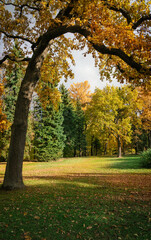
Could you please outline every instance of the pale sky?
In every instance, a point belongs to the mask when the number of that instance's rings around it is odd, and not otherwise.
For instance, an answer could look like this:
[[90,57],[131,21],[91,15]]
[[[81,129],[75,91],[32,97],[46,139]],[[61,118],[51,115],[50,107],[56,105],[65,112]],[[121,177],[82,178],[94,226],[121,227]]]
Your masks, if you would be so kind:
[[[71,84],[79,82],[83,82],[87,80],[89,83],[91,92],[94,92],[95,88],[99,88],[101,89],[105,87],[107,85],[121,86],[121,84],[114,79],[113,80],[110,84],[110,82],[105,80],[103,81],[100,80],[99,70],[98,67],[95,67],[94,59],[92,58],[91,54],[87,54],[85,58],[83,54],[84,52],[85,54],[86,50],[75,50],[73,51],[72,51],[74,59],[75,59],[75,66],[71,65],[72,70],[74,74],[74,79],[70,79],[66,82],[65,83],[63,79],[61,82],[67,87],[65,88],[69,88]],[[0,42],[0,58],[2,57],[3,47],[3,45],[1,41]]]
[[[71,67],[74,73],[74,79],[69,80],[65,83],[62,79],[61,83],[62,83],[67,87],[65,88],[69,88],[71,84],[79,82],[83,82],[87,80],[89,83],[91,87],[90,89],[92,93],[95,89],[95,88],[99,88],[101,89],[105,87],[107,85],[121,86],[122,85],[115,80],[117,79],[112,79],[114,80],[110,83],[107,81],[101,81],[100,78],[99,74],[99,70],[96,66],[95,68],[94,60],[90,54],[85,57],[84,58],[83,53],[86,51],[79,51],[74,50],[73,52],[73,56],[75,60],[76,65],[74,66],[72,65]],[[0,58],[2,55],[2,50],[3,48],[1,44],[0,45]]]
[[73,51],[73,55],[76,63],[76,65],[71,67],[74,73],[75,77],[76,78],[67,81],[67,83],[66,84],[63,80],[62,82],[68,89],[72,83],[83,82],[87,80],[89,83],[91,87],[91,92],[93,92],[94,91],[96,87],[101,89],[105,87],[107,85],[121,86],[122,85],[115,80],[117,79],[113,79],[112,83],[110,83],[107,81],[101,81],[100,78],[99,74],[99,70],[96,66],[95,68],[94,60],[90,54],[85,57],[83,55],[84,51]]

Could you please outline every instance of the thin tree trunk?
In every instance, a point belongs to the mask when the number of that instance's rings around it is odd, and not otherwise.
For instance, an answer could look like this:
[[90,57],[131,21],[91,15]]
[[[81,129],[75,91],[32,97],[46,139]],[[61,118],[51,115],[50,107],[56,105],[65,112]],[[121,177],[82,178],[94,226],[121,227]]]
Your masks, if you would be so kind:
[[76,157],[76,147],[74,147],[74,157]]
[[121,143],[121,140],[119,134],[117,138],[118,146],[118,156],[119,158],[122,157]]
[[107,147],[108,143],[106,141],[104,151],[104,155],[108,154],[107,153]]
[[138,155],[138,143],[136,141],[135,146],[135,155]]
[[92,136],[91,139],[91,156],[93,156],[93,142],[94,136]]
[[96,146],[96,155],[97,157],[98,150],[97,143]]
[[149,130],[148,135],[148,147],[151,148],[151,130]]
[[123,140],[123,155],[125,155],[125,142]]

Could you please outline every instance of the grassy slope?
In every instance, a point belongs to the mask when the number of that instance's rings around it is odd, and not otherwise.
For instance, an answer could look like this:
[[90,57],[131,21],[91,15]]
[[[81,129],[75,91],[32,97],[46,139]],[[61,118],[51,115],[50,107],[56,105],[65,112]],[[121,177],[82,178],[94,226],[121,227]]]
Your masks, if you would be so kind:
[[[24,163],[24,179],[28,189],[9,192],[0,191],[0,240],[19,240],[23,239],[30,240],[43,240],[86,239],[92,239],[96,240],[107,239],[112,240],[124,239],[134,240],[132,239],[146,240],[151,240],[151,235],[149,230],[151,225],[151,170],[141,169],[139,157],[126,157],[121,159],[113,158],[86,158],[64,159],[57,162],[39,163]],[[0,163],[0,181],[2,182],[5,164]]]

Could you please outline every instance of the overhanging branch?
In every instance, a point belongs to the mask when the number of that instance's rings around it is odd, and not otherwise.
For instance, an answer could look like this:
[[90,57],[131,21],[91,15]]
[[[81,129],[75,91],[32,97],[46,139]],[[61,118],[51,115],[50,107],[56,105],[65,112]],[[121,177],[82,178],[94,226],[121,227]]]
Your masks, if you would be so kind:
[[[96,50],[102,54],[106,54],[116,56],[123,60],[128,65],[132,68],[136,70],[138,72],[143,74],[144,73],[148,75],[151,75],[151,68],[144,68],[141,64],[136,62],[132,57],[127,55],[125,52],[120,49],[116,48],[109,48],[102,44],[97,44],[94,42],[93,41],[91,34],[91,32],[89,30],[85,29],[78,25],[73,26],[69,27],[69,32],[75,33],[76,32],[82,35],[91,43],[95,50]],[[91,39],[88,38],[90,37]]]
[[8,59],[15,62],[21,62],[28,61],[29,63],[30,59],[31,58],[16,58],[9,55],[5,55],[1,60],[0,58],[0,65],[6,61]]
[[20,4],[10,3],[11,2],[5,3],[4,1],[0,0],[0,2],[7,6],[13,6],[20,9],[22,13],[23,8],[26,7],[33,10],[39,11],[40,9],[40,8],[32,6],[31,6],[28,4],[24,4],[18,5]]
[[112,5],[106,0],[103,1],[105,6],[107,6],[107,8],[116,12],[117,12],[121,13],[124,17],[125,18],[126,18],[128,25],[132,20],[130,14],[125,8],[118,7],[114,5]]
[[6,37],[14,39],[18,39],[28,42],[33,45],[34,43],[34,42],[27,38],[21,36],[13,35],[7,33],[1,29],[0,28],[0,32],[3,33]]
[[66,17],[70,17],[70,14],[73,8],[74,8],[74,3],[78,0],[71,0],[69,4],[68,4],[66,8],[65,6],[65,8],[60,10],[56,17],[56,19],[60,19],[60,20]]
[[151,20],[151,14],[147,15],[145,15],[141,17],[138,21],[134,23],[132,27],[134,30],[140,26],[144,21]]
[[[116,12],[120,12],[123,16],[124,17],[126,18],[128,24],[132,23],[132,19],[129,11],[127,11],[123,6],[123,8],[112,5],[109,4],[107,0],[104,0],[104,5],[108,7],[108,9],[112,10]],[[151,14],[147,14],[149,15],[145,15],[139,18],[138,21],[137,20],[134,24],[133,22],[132,28],[135,29],[141,25],[144,21],[151,20]]]

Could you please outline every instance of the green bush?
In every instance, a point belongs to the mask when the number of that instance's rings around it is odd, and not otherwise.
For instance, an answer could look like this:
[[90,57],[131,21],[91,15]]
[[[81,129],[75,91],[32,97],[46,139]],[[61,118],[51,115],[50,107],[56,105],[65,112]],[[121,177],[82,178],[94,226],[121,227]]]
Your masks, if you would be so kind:
[[141,156],[142,162],[142,167],[149,168],[151,168],[151,148],[143,152]]

